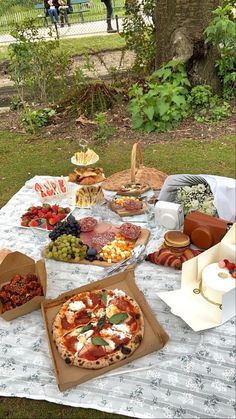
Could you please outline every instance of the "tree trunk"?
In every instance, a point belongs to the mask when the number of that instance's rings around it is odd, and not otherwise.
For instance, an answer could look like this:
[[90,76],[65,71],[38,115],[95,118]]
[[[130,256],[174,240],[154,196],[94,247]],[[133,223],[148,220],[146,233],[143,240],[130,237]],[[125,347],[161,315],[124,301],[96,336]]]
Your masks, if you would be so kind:
[[213,17],[212,12],[220,4],[220,0],[156,0],[156,31],[157,41],[156,64],[157,69],[164,63],[173,59],[177,59],[186,63],[190,79],[194,85],[201,84],[210,84],[216,92],[220,90],[220,82],[216,74],[214,65],[217,55],[215,49],[205,45],[203,32],[206,28]]

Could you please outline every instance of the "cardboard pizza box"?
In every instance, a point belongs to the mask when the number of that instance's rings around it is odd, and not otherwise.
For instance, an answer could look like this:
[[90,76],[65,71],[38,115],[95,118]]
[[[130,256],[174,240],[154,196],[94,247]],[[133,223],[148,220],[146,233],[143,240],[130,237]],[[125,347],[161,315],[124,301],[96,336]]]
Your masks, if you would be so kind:
[[11,250],[10,250],[6,248],[2,248],[1,250],[0,248],[0,265],[5,258],[7,254],[11,253]]
[[[136,359],[144,356],[154,351],[158,351],[164,347],[169,338],[167,334],[157,320],[146,300],[143,294],[137,286],[135,282],[134,270],[130,269],[126,271],[94,282],[64,293],[57,298],[43,301],[41,305],[44,320],[47,333],[48,342],[53,364],[58,385],[60,392],[70,388],[94,378],[102,375],[112,370],[131,362]],[[55,317],[63,303],[74,295],[84,291],[94,290],[103,288],[110,289],[118,289],[122,290],[128,295],[132,297],[139,305],[142,311],[144,318],[144,336],[140,345],[131,356],[112,365],[96,370],[89,369],[68,365],[60,356],[52,337],[52,325]]]
[[44,296],[36,296],[34,297],[26,303],[11,310],[9,310],[1,314],[1,301],[0,304],[0,316],[5,320],[9,321],[29,313],[39,308],[46,295],[46,273],[45,264],[44,260],[40,260],[36,262],[31,258],[22,253],[15,251],[17,252],[11,252],[7,254],[0,265],[0,288],[12,279],[15,274],[25,275],[29,273],[36,274],[40,280],[43,290]]
[[221,241],[221,242],[210,248],[194,258],[183,263],[181,281],[181,288],[175,291],[159,292],[158,296],[170,306],[172,313],[180,317],[195,331],[203,330],[215,327],[224,323],[235,315],[236,303],[236,288],[232,289],[224,294],[222,298],[222,303],[221,307],[206,300],[199,292],[195,293],[196,288],[198,290],[202,275],[202,271],[207,265],[218,262],[224,259],[228,259],[232,262],[236,263],[236,222],[234,224]]

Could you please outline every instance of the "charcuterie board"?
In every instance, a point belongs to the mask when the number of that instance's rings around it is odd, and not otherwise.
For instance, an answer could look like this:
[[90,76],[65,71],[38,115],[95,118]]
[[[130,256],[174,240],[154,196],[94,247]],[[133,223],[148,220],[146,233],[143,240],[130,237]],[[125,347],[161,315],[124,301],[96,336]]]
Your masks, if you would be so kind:
[[[83,246],[97,246],[93,240],[95,236],[98,244],[99,244],[99,236],[103,241],[104,234],[109,236],[109,234],[120,234],[120,226],[115,226],[108,222],[103,223],[98,223],[92,232],[81,232],[80,237],[77,241],[81,240],[81,244],[77,244],[81,247],[81,255],[84,255],[85,250]],[[84,257],[80,260],[62,260],[61,258],[53,257],[49,254],[50,250],[49,245],[44,248],[42,252],[42,256],[49,259],[60,261],[67,263],[89,264],[104,267],[108,267],[112,266],[117,262],[109,262],[105,260],[100,260],[100,255],[103,248],[101,243],[101,248],[98,252],[96,260],[89,260]],[[146,229],[140,228],[140,232],[139,237],[135,240],[133,240],[133,248],[141,244],[146,245],[149,239],[150,231]],[[51,243],[51,250],[55,242],[55,241]],[[136,228],[133,224],[132,226]]]
[[145,202],[137,198],[133,197],[120,197],[122,198],[117,198],[109,202],[109,206],[111,210],[115,212],[121,217],[131,216],[136,215],[140,215],[144,214],[147,210],[147,206]]

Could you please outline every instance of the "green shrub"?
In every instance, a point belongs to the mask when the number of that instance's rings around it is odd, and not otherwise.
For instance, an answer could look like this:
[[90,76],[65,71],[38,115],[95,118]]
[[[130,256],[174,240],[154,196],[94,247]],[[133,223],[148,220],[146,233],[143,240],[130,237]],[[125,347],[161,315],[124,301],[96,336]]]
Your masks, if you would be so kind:
[[149,80],[143,86],[139,86],[138,83],[134,84],[130,90],[129,95],[131,99],[130,107],[129,108],[131,112],[133,125],[134,129],[142,129],[147,132],[156,131],[166,131],[177,125],[182,119],[188,115],[189,108],[187,99],[188,93],[188,88],[190,85],[184,65],[175,61],[171,61],[153,73]]
[[10,65],[10,75],[16,86],[22,102],[26,96],[36,100],[39,99],[45,103],[56,100],[61,93],[65,90],[67,83],[66,79],[69,62],[67,52],[62,52],[59,48],[59,41],[52,38],[52,32],[50,40],[45,40],[40,36],[34,20],[30,19],[22,24],[17,24],[11,34],[17,40],[9,45]]
[[192,89],[188,99],[189,106],[190,106],[192,114],[197,122],[215,122],[220,120],[231,115],[231,106],[226,102],[222,102],[218,95],[214,95],[211,86],[207,85],[200,85],[193,88]]
[[22,112],[20,120],[21,119],[22,124],[25,128],[27,132],[34,133],[39,129],[46,125],[49,122],[50,118],[56,114],[55,110],[48,108],[33,110],[27,108]]
[[219,53],[219,58],[215,63],[217,71],[223,83],[224,98],[229,99],[235,97],[236,91],[236,25],[235,21],[236,15],[236,11],[235,2],[233,8],[233,2],[225,1],[223,5],[217,8],[213,13],[215,16],[205,32],[206,38],[206,42],[216,45]]

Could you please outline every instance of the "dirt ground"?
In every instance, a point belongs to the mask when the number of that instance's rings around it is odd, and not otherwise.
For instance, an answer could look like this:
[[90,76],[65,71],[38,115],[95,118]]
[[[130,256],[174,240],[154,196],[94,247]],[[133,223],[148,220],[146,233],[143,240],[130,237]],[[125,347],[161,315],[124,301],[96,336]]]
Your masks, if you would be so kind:
[[[182,138],[195,140],[212,139],[227,135],[235,134],[236,130],[236,107],[234,103],[233,108],[233,113],[231,117],[217,123],[205,124],[201,123],[197,123],[191,118],[185,119],[176,129],[163,133],[147,133],[132,130],[130,115],[125,104],[114,107],[107,112],[106,117],[108,125],[113,128],[113,133],[108,140],[115,141],[122,138],[131,143],[140,141],[144,144],[173,140],[184,139]],[[99,129],[96,123],[91,120],[78,113],[73,119],[69,118],[62,114],[55,117],[52,124],[44,128],[40,131],[39,135],[44,137],[72,139],[78,140],[81,138],[93,139]],[[115,51],[107,51],[95,55],[90,58],[93,63],[97,74],[102,77],[107,77],[112,68],[125,72],[131,67],[134,61],[134,54],[129,52]],[[0,130],[6,130],[18,132],[25,132],[19,122],[19,117],[16,111],[12,111],[2,108],[2,113],[0,107]],[[0,67],[0,93],[9,94],[9,97],[13,97],[14,93],[12,84],[7,75],[7,63],[2,63]],[[72,74],[78,65],[83,68],[86,63],[86,57],[82,56],[73,57],[71,65]],[[94,72],[87,71],[87,76],[94,77]]]

